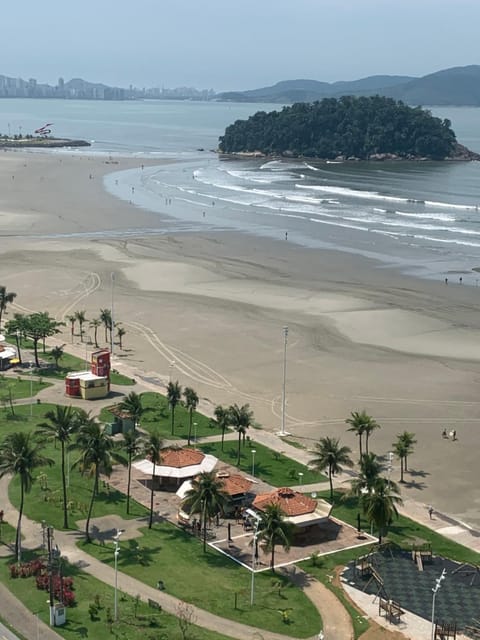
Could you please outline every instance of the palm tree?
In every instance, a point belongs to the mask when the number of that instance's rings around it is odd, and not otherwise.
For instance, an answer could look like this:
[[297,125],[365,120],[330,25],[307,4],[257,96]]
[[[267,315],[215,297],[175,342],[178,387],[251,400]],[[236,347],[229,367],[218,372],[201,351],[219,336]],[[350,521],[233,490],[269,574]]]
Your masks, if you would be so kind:
[[63,528],[68,529],[68,507],[65,462],[65,453],[71,441],[72,437],[79,429],[79,415],[75,409],[71,406],[56,405],[54,409],[47,411],[45,417],[48,422],[44,422],[38,425],[37,431],[38,435],[46,439],[59,440],[61,447],[61,471],[63,495],[63,507],[64,517]]
[[200,519],[203,532],[203,551],[206,552],[206,545],[207,523],[210,519],[223,511],[228,501],[228,496],[223,489],[223,482],[217,477],[215,471],[210,472],[203,472],[196,478],[191,481],[192,488],[187,492],[183,501],[182,505],[186,507],[191,514],[200,514]]
[[397,437],[398,440],[403,442],[405,447],[404,466],[404,470],[408,472],[407,462],[408,464],[408,456],[412,454],[414,450],[414,446],[417,442],[416,438],[414,433],[405,431],[400,434]]
[[52,348],[50,353],[53,358],[55,362],[55,368],[58,369],[59,367],[59,360],[63,357],[64,353],[64,345],[60,346],[56,346]]
[[0,478],[6,475],[10,475],[18,476],[20,480],[20,502],[15,544],[15,555],[18,560],[21,541],[21,521],[23,513],[25,494],[30,491],[33,481],[33,471],[39,467],[53,465],[55,461],[40,454],[45,444],[35,440],[32,433],[18,432],[13,432],[6,436],[0,445]]
[[144,449],[145,443],[138,432],[135,428],[123,434],[123,442],[125,451],[127,455],[128,474],[127,487],[127,492],[126,513],[129,514],[130,493],[131,485],[131,471],[132,461],[137,458]]
[[197,407],[199,402],[199,398],[197,394],[193,389],[189,387],[185,387],[183,394],[185,401],[185,406],[189,413],[189,423],[188,442],[188,446],[190,445],[191,439],[192,426],[193,414]]
[[109,309],[100,309],[100,320],[103,324],[104,325],[105,337],[105,342],[108,343],[108,336],[107,331],[112,329],[112,319],[111,310]]
[[214,411],[214,415],[218,426],[222,431],[221,450],[224,451],[224,439],[226,430],[230,423],[230,415],[229,410],[218,404]]
[[153,520],[154,493],[155,481],[155,473],[156,465],[161,461],[161,454],[162,442],[160,434],[156,431],[150,433],[148,439],[145,443],[144,454],[149,458],[152,463],[151,492],[150,505],[149,528],[152,528]]
[[397,435],[397,441],[393,445],[394,452],[400,461],[400,470],[401,472],[400,483],[404,483],[404,462],[408,455],[408,450],[405,442]]
[[1,328],[2,317],[6,310],[9,304],[13,303],[13,300],[16,298],[17,294],[13,292],[7,292],[6,287],[2,285],[0,287],[0,326]]
[[169,381],[167,388],[167,396],[168,402],[170,406],[171,412],[171,435],[174,435],[174,427],[175,409],[181,400],[182,390],[181,386],[179,385],[178,381],[174,382]]
[[94,328],[94,340],[95,348],[99,349],[98,340],[98,328],[101,326],[102,322],[99,318],[94,318],[94,319],[90,321],[90,326]]
[[80,310],[75,312],[75,315],[77,322],[78,320],[80,333],[81,342],[83,342],[83,325],[86,321],[86,311],[84,310]]
[[101,426],[94,418],[90,418],[85,412],[82,412],[82,424],[80,425],[75,445],[76,448],[80,450],[80,458],[71,466],[79,468],[82,474],[87,474],[94,478],[85,529],[86,542],[91,543],[90,531],[89,528],[95,498],[98,494],[99,478],[101,472],[108,476],[111,474],[114,461],[124,462],[120,456],[115,452],[115,444],[111,436],[107,435]]
[[360,469],[358,477],[351,480],[351,488],[348,495],[361,496],[363,493],[371,491],[376,481],[384,469],[384,465],[375,453],[364,454],[364,453],[359,461]]
[[290,549],[293,537],[294,529],[293,523],[289,522],[284,519],[285,514],[279,505],[273,503],[267,505],[261,516],[257,538],[260,542],[263,549],[267,552],[271,552],[270,566],[273,573],[275,572],[275,547],[280,544],[287,553]]
[[229,421],[230,423],[238,433],[238,442],[237,465],[238,467],[240,464],[240,451],[242,434],[244,437],[253,420],[253,412],[250,408],[248,403],[240,407],[236,404],[229,406],[228,413]]
[[119,342],[120,349],[124,348],[123,347],[122,340],[126,333],[126,329],[121,326],[120,327],[117,323],[117,335]]
[[402,500],[388,481],[384,478],[378,478],[371,492],[364,494],[361,499],[362,507],[367,520],[379,530],[379,542],[382,543],[382,536],[384,536],[394,517],[398,517],[397,505],[402,505]]
[[71,338],[73,344],[74,339],[74,335],[76,319],[76,315],[74,314],[70,315],[67,315],[66,318],[69,323],[70,321],[71,333]]
[[358,412],[351,412],[350,418],[347,418],[345,422],[351,426],[347,430],[355,433],[355,435],[359,437],[359,452],[360,460],[363,454],[362,441],[363,435],[366,435],[366,453],[368,453],[368,439],[374,429],[379,428],[379,426],[373,418],[367,414],[365,410]]
[[132,391],[126,397],[123,401],[119,403],[119,408],[131,416],[132,419],[136,428],[140,426],[140,420],[147,410],[143,405],[141,395],[137,394],[136,392]]
[[330,500],[333,504],[333,476],[342,471],[342,465],[349,467],[353,467],[353,462],[349,455],[351,450],[348,446],[339,446],[339,439],[328,437],[322,437],[315,445],[315,449],[313,452],[317,456],[308,462],[316,472],[322,472],[327,468],[330,486]]

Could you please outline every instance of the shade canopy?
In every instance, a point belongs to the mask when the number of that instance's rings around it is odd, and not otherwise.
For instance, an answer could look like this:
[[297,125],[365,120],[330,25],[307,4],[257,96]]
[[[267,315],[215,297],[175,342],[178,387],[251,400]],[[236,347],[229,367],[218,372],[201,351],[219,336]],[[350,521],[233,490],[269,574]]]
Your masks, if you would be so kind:
[[157,477],[184,479],[191,478],[203,472],[211,472],[219,460],[215,457],[206,453],[200,463],[191,465],[178,467],[168,466],[161,464],[155,465],[155,470],[153,469],[154,465],[150,460],[146,459],[133,463],[133,467],[146,475],[151,477],[153,473]]

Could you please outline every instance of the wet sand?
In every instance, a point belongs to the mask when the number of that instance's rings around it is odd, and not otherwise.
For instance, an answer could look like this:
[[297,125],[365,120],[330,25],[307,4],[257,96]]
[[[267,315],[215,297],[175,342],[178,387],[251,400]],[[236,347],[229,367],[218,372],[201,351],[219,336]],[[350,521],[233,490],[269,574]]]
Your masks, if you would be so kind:
[[[287,358],[287,429],[308,447],[322,435],[337,435],[357,453],[357,441],[346,430],[345,419],[352,410],[366,409],[383,426],[371,438],[371,449],[382,455],[390,450],[398,432],[415,431],[418,442],[406,476],[405,495],[480,527],[477,453],[479,413],[478,386],[480,378],[480,315],[477,308],[480,290],[453,283],[431,282],[404,276],[367,259],[338,252],[303,249],[289,241],[275,241],[237,233],[169,233],[169,218],[140,209],[105,192],[101,177],[108,172],[137,167],[145,160],[119,158],[115,165],[109,159],[77,154],[8,153],[0,153],[0,282],[18,294],[15,311],[48,310],[60,320],[77,309],[86,309],[88,319],[99,316],[99,310],[112,304],[112,275],[115,271],[114,297],[116,318],[125,328],[124,349],[114,358],[151,374],[171,375],[214,403],[250,403],[263,427],[276,432],[280,428],[284,324],[289,326]],[[442,438],[442,429],[457,429],[457,442]],[[400,477],[397,461],[391,478]],[[66,327],[64,342],[71,338]]]

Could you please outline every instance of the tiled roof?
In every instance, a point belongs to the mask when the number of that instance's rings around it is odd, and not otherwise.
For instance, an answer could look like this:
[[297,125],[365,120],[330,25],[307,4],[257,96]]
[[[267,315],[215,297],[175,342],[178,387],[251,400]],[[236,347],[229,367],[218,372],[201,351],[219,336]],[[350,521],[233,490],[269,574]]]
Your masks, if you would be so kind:
[[127,411],[123,410],[117,405],[113,405],[109,407],[106,407],[106,410],[113,414],[121,419],[132,419],[132,418],[131,414]]
[[204,453],[196,449],[189,449],[186,448],[182,449],[163,449],[161,452],[161,465],[176,468],[181,468],[193,465],[201,464],[205,456]]
[[302,515],[314,512],[317,505],[317,501],[300,493],[290,488],[279,488],[271,492],[258,495],[253,502],[253,507],[263,511],[270,504],[278,504],[287,517],[292,517]]
[[238,474],[231,474],[223,472],[219,472],[217,475],[217,478],[222,481],[223,485],[222,490],[226,492],[228,495],[233,496],[241,494],[248,492],[252,484],[252,482],[246,478]]

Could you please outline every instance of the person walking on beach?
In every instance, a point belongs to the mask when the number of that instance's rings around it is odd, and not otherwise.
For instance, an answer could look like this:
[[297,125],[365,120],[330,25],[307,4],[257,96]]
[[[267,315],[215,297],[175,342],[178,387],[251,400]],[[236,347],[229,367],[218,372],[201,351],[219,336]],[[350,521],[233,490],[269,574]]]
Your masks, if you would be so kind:
[[429,505],[428,507],[428,511],[430,520],[434,519],[433,518],[433,516],[434,510],[432,505]]
[[285,234],[285,240],[288,240],[288,231],[286,231]]

